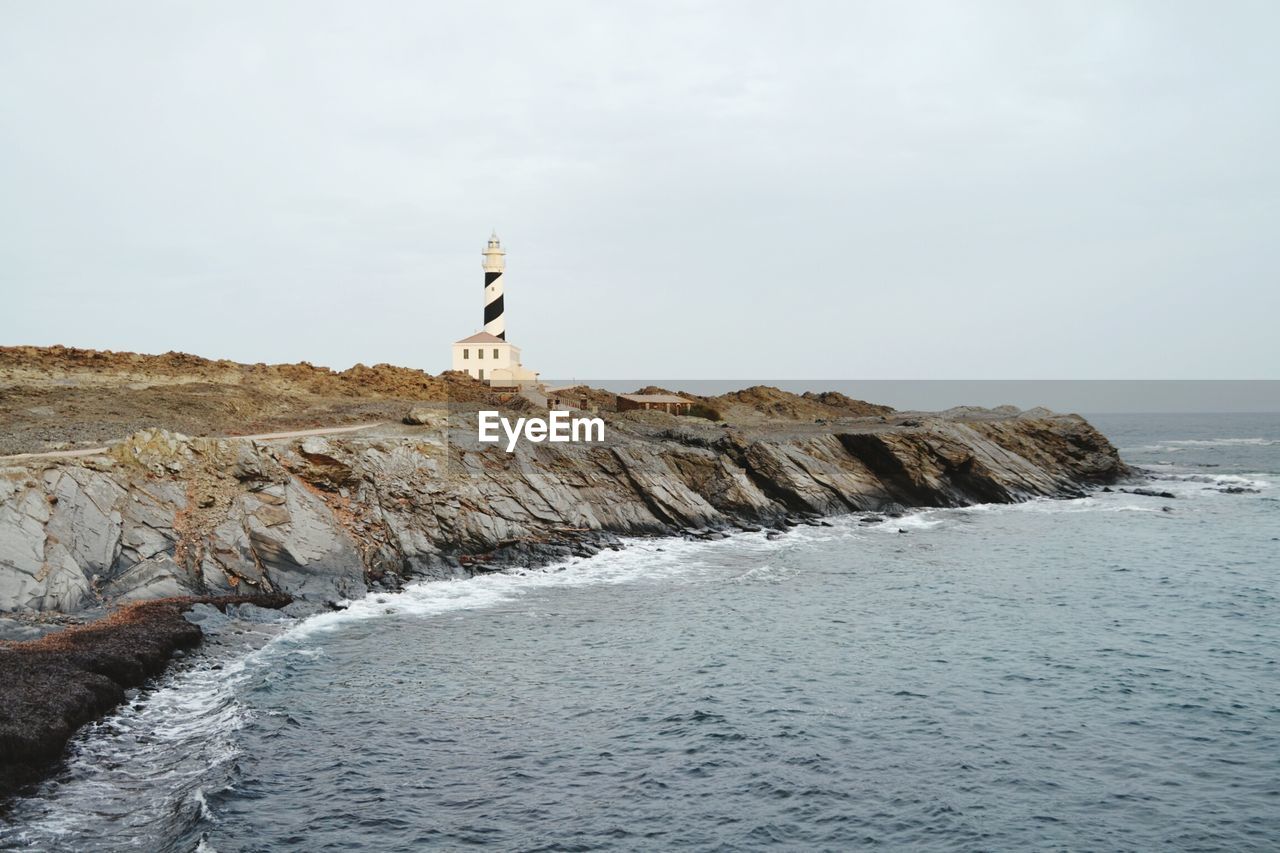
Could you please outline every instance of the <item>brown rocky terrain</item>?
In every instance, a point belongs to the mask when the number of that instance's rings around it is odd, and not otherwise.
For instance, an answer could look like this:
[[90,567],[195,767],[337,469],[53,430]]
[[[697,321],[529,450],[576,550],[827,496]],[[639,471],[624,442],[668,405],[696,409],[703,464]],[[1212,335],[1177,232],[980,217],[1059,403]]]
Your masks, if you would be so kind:
[[697,395],[650,385],[636,390],[642,394],[678,394],[702,404],[703,411],[715,414],[713,419],[739,424],[758,424],[774,421],[808,422],[843,419],[881,418],[895,414],[895,409],[854,399],[838,392],[806,392],[799,395],[770,386],[758,385],[714,396]]
[[[501,407],[507,398],[464,374],[448,372],[435,376],[413,369],[382,364],[337,371],[307,363],[270,365],[206,359],[183,353],[156,355],[56,347],[0,346],[0,456],[98,447],[144,429],[158,428],[190,436],[235,436],[399,420],[414,403],[445,405],[460,411]],[[651,387],[637,390],[641,393],[677,393],[704,404],[707,413],[736,424],[886,416],[894,410],[855,400],[836,392],[798,395],[765,386],[757,386],[711,398]],[[603,412],[614,409],[615,393],[579,385],[568,393]]]
[[449,372],[436,377],[417,370],[382,364],[335,371],[307,363],[271,365],[210,360],[182,353],[147,355],[57,347],[0,347],[0,456],[98,446],[144,429],[157,427],[188,435],[240,435],[399,419],[412,401],[496,404],[497,398],[487,386],[465,375]]

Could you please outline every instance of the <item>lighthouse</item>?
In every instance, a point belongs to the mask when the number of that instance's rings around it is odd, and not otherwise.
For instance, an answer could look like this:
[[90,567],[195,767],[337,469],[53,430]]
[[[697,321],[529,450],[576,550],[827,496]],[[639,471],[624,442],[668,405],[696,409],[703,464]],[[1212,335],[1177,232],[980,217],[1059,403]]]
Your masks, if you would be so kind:
[[483,254],[484,286],[484,324],[482,330],[452,344],[452,370],[463,372],[496,388],[523,390],[539,388],[538,373],[522,366],[520,348],[507,341],[504,316],[503,277],[505,266],[505,253],[496,232],[490,236]]
[[506,336],[505,329],[503,287],[503,276],[505,268],[505,253],[502,249],[496,231],[491,234],[483,254],[484,286],[484,322],[483,331],[504,340]]

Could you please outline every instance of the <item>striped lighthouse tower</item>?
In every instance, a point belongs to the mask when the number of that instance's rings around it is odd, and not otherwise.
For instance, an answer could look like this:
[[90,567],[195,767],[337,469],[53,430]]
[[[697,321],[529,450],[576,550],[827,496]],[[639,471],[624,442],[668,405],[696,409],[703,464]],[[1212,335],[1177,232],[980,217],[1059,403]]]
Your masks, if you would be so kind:
[[505,329],[503,287],[503,276],[505,268],[505,253],[501,247],[500,241],[495,231],[491,236],[483,253],[484,285],[484,324],[483,331],[505,340]]

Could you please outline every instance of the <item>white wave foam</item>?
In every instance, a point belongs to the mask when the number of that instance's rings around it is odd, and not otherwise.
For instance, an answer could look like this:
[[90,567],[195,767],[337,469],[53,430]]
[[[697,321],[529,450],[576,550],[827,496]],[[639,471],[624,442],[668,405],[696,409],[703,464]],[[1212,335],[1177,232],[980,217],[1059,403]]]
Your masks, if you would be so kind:
[[895,531],[900,527],[904,529],[929,529],[944,525],[948,527],[973,515],[1016,513],[1048,514],[1113,513],[1163,513],[1162,505],[1154,502],[1137,502],[1127,493],[1116,491],[1109,493],[1096,493],[1090,496],[1067,499],[1047,497],[1037,497],[1017,503],[987,503],[955,508],[944,508],[924,510],[898,519],[890,519],[866,528]]
[[1254,472],[1243,474],[1213,474],[1172,470],[1152,472],[1152,481],[1160,487],[1178,495],[1201,494],[1208,492],[1221,492],[1225,489],[1236,488],[1263,491],[1273,488],[1274,483],[1263,474]]
[[577,559],[539,569],[479,576],[465,580],[418,583],[394,594],[371,594],[339,611],[316,615],[292,625],[261,647],[233,659],[173,672],[156,687],[75,736],[68,764],[70,781],[44,787],[39,796],[22,801],[18,812],[22,825],[15,835],[0,830],[0,844],[13,840],[38,847],[56,838],[68,843],[97,837],[108,825],[114,838],[131,839],[144,849],[155,844],[174,815],[186,813],[192,822],[217,820],[205,793],[229,782],[218,770],[230,767],[239,752],[236,734],[252,716],[238,698],[240,688],[254,673],[284,657],[315,659],[326,652],[306,641],[346,624],[393,614],[428,616],[506,604],[537,590],[598,584],[618,584],[665,579],[674,576],[728,578],[741,564],[741,549],[766,551],[780,546],[760,533],[713,541],[665,539],[631,540],[622,551],[606,551],[588,560]]
[[1175,446],[1273,446],[1280,445],[1280,440],[1257,437],[1251,438],[1233,438],[1199,439],[1169,440],[1164,443]]
[[[1090,497],[1066,499],[1046,497],[1038,497],[1015,503],[991,503],[970,505],[962,507],[927,509],[872,525],[866,525],[866,529],[895,532],[899,529],[912,530],[926,530],[952,525],[974,515],[1011,513],[1064,514],[1099,512],[1161,512],[1160,508],[1133,504],[1119,504],[1109,499],[1112,495],[1104,494],[1097,497]],[[1120,497],[1128,497],[1120,493],[1114,493]]]
[[[235,733],[247,722],[248,712],[236,699],[235,687],[245,679],[253,653],[212,668],[207,666],[176,672],[152,690],[148,690],[104,719],[86,726],[72,741],[67,763],[71,782],[47,783],[36,797],[19,802],[15,812],[23,826],[12,838],[38,847],[54,838],[75,846],[109,831],[113,838],[144,849],[166,839],[173,817],[185,815],[187,820],[212,820],[214,816],[206,797],[206,788],[239,754]],[[0,846],[11,837],[0,831]],[[158,789],[156,779],[165,780]]]
[[280,644],[286,645],[303,641],[317,634],[332,631],[348,623],[398,614],[428,616],[464,610],[484,609],[511,602],[534,591],[558,587],[575,587],[599,584],[619,584],[693,574],[708,567],[704,558],[740,539],[730,538],[716,541],[661,539],[630,540],[620,551],[605,551],[589,559],[578,559],[538,569],[527,569],[477,576],[468,579],[415,583],[396,593],[374,594],[346,603],[345,609],[313,616],[273,639],[267,648]]
[[1146,452],[1181,453],[1197,448],[1218,447],[1265,447],[1280,446],[1280,439],[1271,439],[1259,437],[1246,438],[1242,437],[1227,437],[1211,439],[1169,439],[1149,444],[1120,448],[1120,453]]
[[762,581],[776,583],[781,581],[790,573],[777,566],[767,563],[763,563],[752,567],[729,579],[731,583],[748,583]]
[[926,530],[941,526],[947,520],[942,514],[948,512],[945,510],[925,510],[909,514],[890,520],[875,526],[881,529],[887,529]]
[[[1117,503],[1109,494],[1099,498],[1091,497],[1067,500],[1058,500],[1047,498],[1040,498],[1018,504],[1006,505],[1010,511],[1048,514],[1069,514],[1102,512],[1107,513],[1130,512],[1162,512],[1161,507],[1157,505],[1130,503]],[[1115,493],[1116,497],[1123,499],[1129,497],[1123,493]]]
[[193,798],[199,807],[201,818],[210,822],[214,821],[215,817],[209,805],[204,789],[201,787],[196,787],[193,793]]

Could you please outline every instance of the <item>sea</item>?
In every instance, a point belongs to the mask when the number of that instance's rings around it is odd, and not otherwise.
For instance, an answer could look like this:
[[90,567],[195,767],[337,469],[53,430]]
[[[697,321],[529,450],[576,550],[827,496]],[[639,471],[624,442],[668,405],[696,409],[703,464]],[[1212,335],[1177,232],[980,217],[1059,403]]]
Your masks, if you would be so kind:
[[522,851],[991,850],[1277,850],[1280,840],[1280,415],[1096,415],[1089,417],[1145,475],[1136,485],[1170,497],[1097,490],[1085,498],[921,511],[876,523],[849,516],[774,539],[748,532],[719,541],[633,540],[623,549],[534,570],[423,584],[277,627],[263,645],[227,644],[180,664],[116,713],[80,732],[52,779],[5,806],[0,822],[0,848],[51,851],[403,851],[487,848]]

